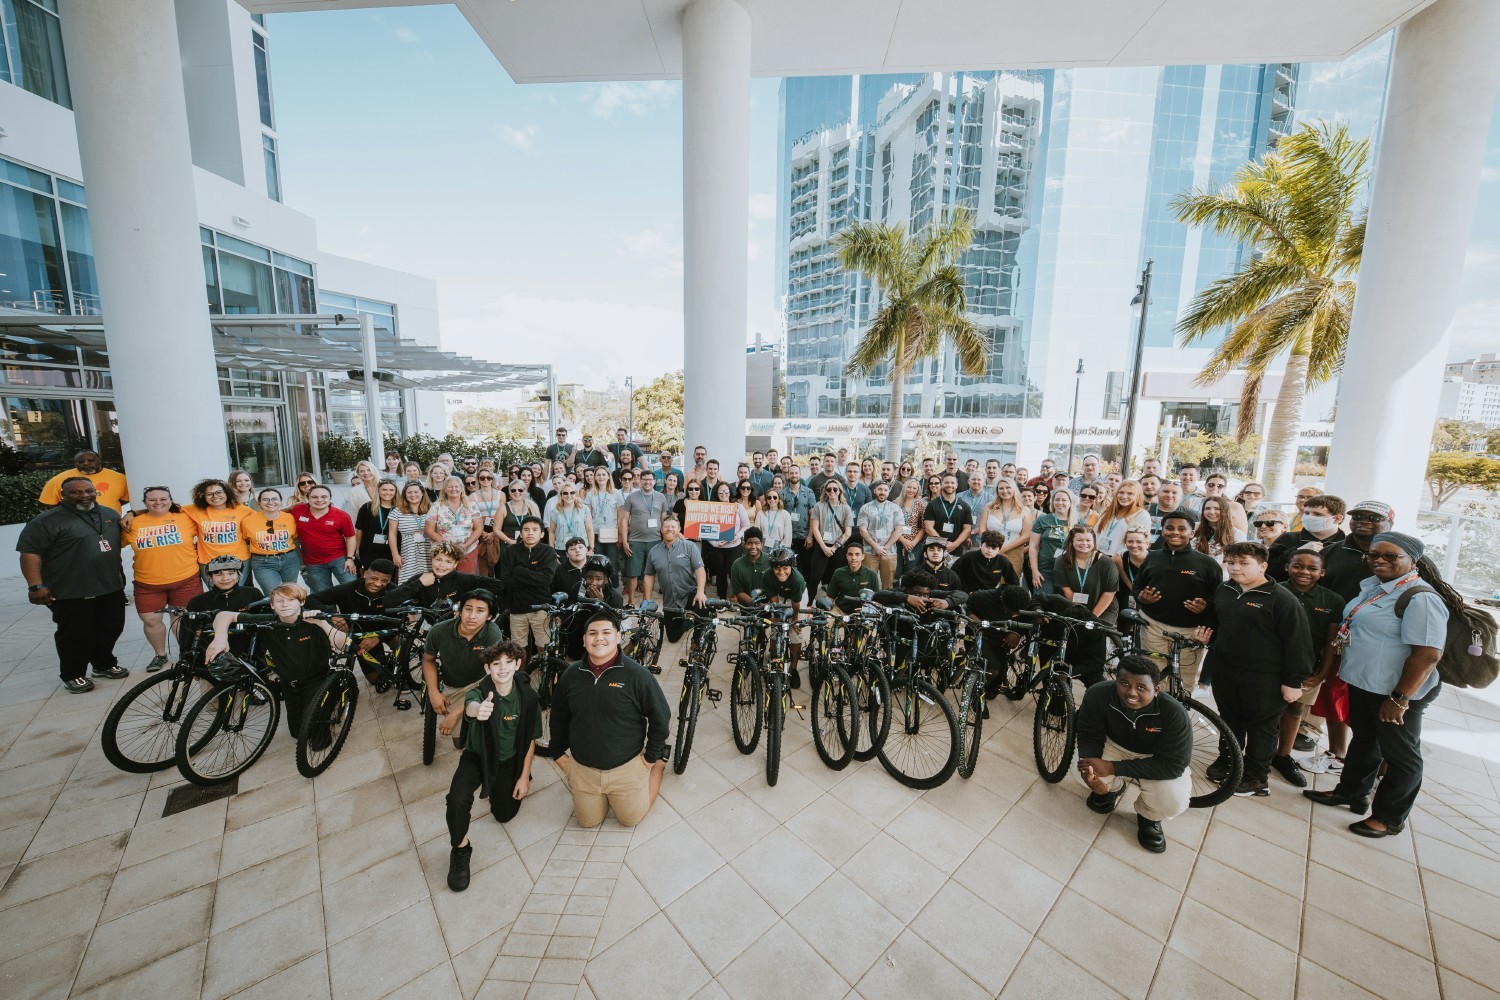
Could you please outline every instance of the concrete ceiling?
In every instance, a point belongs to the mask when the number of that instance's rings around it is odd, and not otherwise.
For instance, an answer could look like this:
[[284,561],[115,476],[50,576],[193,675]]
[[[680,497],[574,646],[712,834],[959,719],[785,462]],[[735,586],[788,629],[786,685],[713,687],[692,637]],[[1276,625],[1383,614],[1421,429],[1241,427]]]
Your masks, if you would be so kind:
[[[753,16],[753,75],[769,77],[965,69],[1337,61],[1383,34],[1434,0],[1260,0],[1234,5],[1215,0],[741,0]],[[687,0],[457,0],[456,4],[514,80],[520,83],[673,79],[681,77],[681,16]],[[425,0],[239,0],[252,12],[263,13],[414,5]]]

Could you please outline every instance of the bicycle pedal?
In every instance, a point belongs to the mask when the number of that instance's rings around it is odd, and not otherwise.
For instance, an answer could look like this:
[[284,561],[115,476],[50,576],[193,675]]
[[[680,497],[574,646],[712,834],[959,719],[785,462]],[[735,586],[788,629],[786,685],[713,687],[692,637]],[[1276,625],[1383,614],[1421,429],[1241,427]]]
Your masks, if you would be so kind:
[[733,653],[733,652],[726,655],[726,662],[731,665],[737,664],[738,660],[738,653]]
[[661,670],[660,666],[656,665],[649,665],[647,668],[650,673],[657,675],[661,674]]
[[709,701],[715,703],[719,702],[722,697],[722,691],[719,689],[710,688],[706,688],[706,694]]
[[413,703],[408,699],[403,698],[395,700],[394,707],[399,711],[407,711],[411,709]]

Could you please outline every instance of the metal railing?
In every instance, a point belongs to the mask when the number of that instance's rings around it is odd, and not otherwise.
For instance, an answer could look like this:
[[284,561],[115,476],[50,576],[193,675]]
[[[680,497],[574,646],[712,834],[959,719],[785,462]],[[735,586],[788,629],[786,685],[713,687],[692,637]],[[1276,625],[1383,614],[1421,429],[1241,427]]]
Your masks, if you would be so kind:
[[1440,569],[1444,578],[1466,597],[1474,599],[1500,599],[1500,520],[1446,512],[1423,511],[1418,514],[1415,534],[1426,544],[1426,553]]

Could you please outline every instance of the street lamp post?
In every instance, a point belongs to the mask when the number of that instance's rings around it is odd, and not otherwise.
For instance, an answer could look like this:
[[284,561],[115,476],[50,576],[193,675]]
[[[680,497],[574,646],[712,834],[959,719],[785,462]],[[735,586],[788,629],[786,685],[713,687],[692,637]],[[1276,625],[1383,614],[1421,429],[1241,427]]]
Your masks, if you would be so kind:
[[1066,469],[1070,478],[1072,475],[1072,462],[1075,445],[1081,382],[1081,377],[1084,373],[1084,362],[1080,357],[1075,374],[1075,395],[1072,413],[1072,422],[1067,457]]
[[634,391],[633,376],[628,376],[623,380],[629,394],[627,430],[627,442],[633,442],[634,438]]
[[1138,405],[1141,388],[1145,335],[1150,302],[1150,285],[1154,261],[1148,258],[1136,294],[1131,303],[1132,310],[1136,310],[1139,318],[1135,344],[1126,418],[1123,432],[1121,462],[1121,474],[1128,479]]

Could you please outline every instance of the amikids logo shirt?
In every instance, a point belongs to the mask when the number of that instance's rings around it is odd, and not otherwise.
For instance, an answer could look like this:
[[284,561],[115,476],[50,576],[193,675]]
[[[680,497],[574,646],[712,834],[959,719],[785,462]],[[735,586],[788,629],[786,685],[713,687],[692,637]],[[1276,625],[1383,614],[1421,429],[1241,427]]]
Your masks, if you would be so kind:
[[122,542],[134,548],[133,574],[136,582],[151,585],[173,584],[197,576],[198,568],[195,523],[184,513],[153,515],[148,513],[136,514],[130,528],[122,531]]

